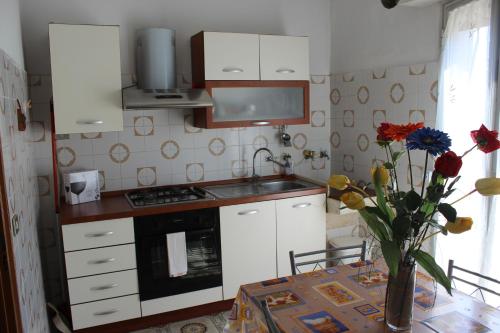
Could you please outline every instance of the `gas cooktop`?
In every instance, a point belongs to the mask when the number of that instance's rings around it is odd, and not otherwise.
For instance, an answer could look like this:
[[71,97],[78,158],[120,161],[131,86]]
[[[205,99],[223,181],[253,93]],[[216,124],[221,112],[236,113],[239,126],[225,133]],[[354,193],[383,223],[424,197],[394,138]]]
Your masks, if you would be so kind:
[[192,202],[195,201],[214,200],[215,198],[200,188],[196,187],[190,187],[175,186],[171,187],[160,187],[137,190],[132,191],[125,194],[127,199],[133,208],[137,208],[155,206],[159,206],[171,204]]

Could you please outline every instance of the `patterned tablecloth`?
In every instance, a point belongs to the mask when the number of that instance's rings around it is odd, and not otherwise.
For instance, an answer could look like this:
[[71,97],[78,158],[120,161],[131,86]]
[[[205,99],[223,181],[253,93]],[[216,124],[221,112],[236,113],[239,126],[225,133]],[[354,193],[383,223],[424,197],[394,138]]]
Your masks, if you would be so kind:
[[[235,301],[230,318],[225,328],[224,332],[268,332],[264,317],[258,305],[258,301],[266,298],[274,320],[281,331],[293,333],[304,332],[387,332],[384,323],[384,306],[387,275],[384,264],[361,263],[339,266],[329,269],[261,282],[242,286]],[[458,291],[451,297],[427,275],[417,272],[417,283],[415,297],[413,332],[473,333],[500,332],[500,311]]]

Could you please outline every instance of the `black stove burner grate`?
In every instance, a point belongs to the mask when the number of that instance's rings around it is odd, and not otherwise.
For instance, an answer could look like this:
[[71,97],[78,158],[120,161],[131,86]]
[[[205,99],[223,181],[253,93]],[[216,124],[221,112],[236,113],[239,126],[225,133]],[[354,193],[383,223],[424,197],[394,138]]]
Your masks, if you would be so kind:
[[210,196],[200,188],[192,187],[166,187],[162,188],[156,188],[132,191],[125,194],[132,207],[139,207],[163,205],[184,202],[204,200],[210,200],[214,198]]

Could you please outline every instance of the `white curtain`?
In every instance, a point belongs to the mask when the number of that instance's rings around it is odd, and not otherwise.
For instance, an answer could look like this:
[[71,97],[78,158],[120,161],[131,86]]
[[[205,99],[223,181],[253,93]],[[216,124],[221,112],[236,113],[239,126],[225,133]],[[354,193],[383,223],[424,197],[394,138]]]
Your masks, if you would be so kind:
[[[493,43],[492,34],[496,31],[492,24],[492,0],[474,0],[450,10],[443,36],[437,119],[437,127],[448,133],[452,139],[452,150],[460,155],[473,146],[469,133],[484,124],[490,129],[497,128],[495,113],[495,97],[496,83],[492,74],[496,69],[495,60],[491,58]],[[494,232],[494,224],[499,218],[493,210],[495,203],[489,199],[475,194],[455,205],[459,216],[472,217],[474,221],[473,230],[458,235],[439,236],[436,243],[436,257],[441,267],[447,267],[449,259],[453,259],[457,265],[500,279],[500,224]],[[477,149],[464,157],[461,173],[462,177],[457,186],[457,192],[447,201],[451,202],[473,189],[476,179],[493,175],[496,170],[492,159],[495,155],[487,155]],[[496,250],[496,256],[491,258],[492,250]],[[466,287],[457,285],[459,289]]]

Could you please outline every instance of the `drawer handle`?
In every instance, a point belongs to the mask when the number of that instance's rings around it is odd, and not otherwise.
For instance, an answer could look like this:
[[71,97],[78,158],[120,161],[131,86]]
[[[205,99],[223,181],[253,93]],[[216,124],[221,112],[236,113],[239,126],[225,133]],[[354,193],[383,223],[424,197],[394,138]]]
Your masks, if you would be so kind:
[[241,68],[235,67],[226,67],[222,69],[223,72],[230,73],[241,73],[245,71]]
[[244,211],[238,212],[238,215],[246,216],[247,215],[253,215],[259,213],[259,210],[246,210],[248,211]]
[[284,74],[290,74],[295,73],[295,70],[290,68],[280,68],[276,70],[277,73]]
[[295,204],[291,207],[296,208],[305,208],[311,206],[311,203],[307,203],[309,202],[305,203],[301,203]]
[[100,125],[104,123],[104,121],[100,120],[89,120],[85,121],[77,121],[77,124],[88,125]]
[[117,309],[112,309],[108,310],[99,312],[96,312],[92,315],[97,316],[104,316],[113,314],[119,312],[119,310]]
[[269,125],[272,124],[268,121],[256,121],[251,124],[259,126]]
[[93,287],[90,288],[91,291],[99,291],[111,289],[119,286],[118,285],[117,283],[116,283],[112,283],[114,284],[105,285],[101,286]]
[[85,235],[85,237],[90,238],[102,237],[107,236],[113,235],[115,233],[112,231],[105,231],[107,232],[90,233]]
[[115,258],[105,258],[107,259],[102,259],[90,261],[88,261],[88,264],[103,264],[113,262],[117,259]]

